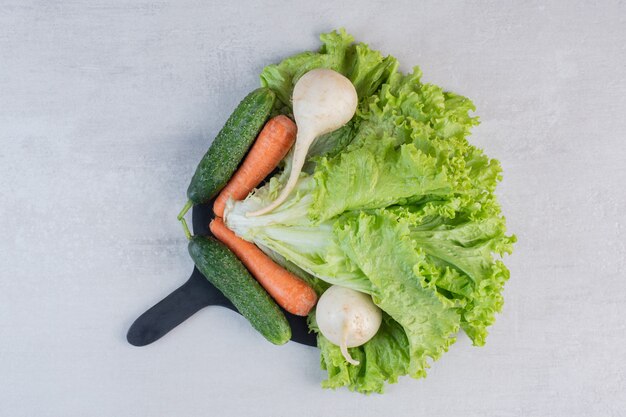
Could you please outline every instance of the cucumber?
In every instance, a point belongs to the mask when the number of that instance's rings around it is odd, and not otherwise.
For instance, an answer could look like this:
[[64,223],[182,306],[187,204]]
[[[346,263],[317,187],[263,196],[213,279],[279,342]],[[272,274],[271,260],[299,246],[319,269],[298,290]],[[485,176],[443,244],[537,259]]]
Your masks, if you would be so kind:
[[199,271],[233,303],[238,310],[251,324],[258,331],[269,341],[280,346],[291,339],[291,329],[284,314],[273,300],[254,278],[250,274],[245,267],[229,249],[215,238],[202,236],[193,236],[188,245],[189,253]]
[[234,173],[268,118],[275,102],[275,93],[267,88],[258,88],[243,99],[231,115],[222,129],[215,138],[211,146],[200,162],[193,176],[187,191],[187,197],[194,204],[206,203],[212,198],[223,188]]

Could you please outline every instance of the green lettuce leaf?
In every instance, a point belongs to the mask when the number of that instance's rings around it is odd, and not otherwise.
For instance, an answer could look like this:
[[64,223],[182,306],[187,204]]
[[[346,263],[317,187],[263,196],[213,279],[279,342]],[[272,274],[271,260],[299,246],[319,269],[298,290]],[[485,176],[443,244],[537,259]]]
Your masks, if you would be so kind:
[[494,192],[502,174],[500,164],[467,141],[473,127],[478,124],[473,103],[467,98],[421,82],[421,71],[416,67],[411,74],[400,74],[395,57],[384,57],[342,31],[321,35],[323,44],[319,52],[304,52],[264,69],[260,81],[277,93],[281,113],[290,114],[293,84],[308,70],[321,67],[335,69],[348,77],[357,89],[359,104],[355,117],[345,126],[316,140],[296,187],[287,200],[271,213],[248,218],[246,212],[264,207],[274,200],[284,185],[290,172],[291,155],[284,159],[283,170],[240,202],[228,201],[224,221],[238,236],[255,243],[288,269],[300,275],[320,293],[333,283],[372,295],[373,300],[383,311],[383,324],[375,337],[360,347],[350,349],[353,358],[362,361],[357,367],[346,362],[339,349],[318,332],[313,313],[309,318],[310,328],[318,333],[322,367],[329,373],[324,388],[346,387],[363,393],[382,392],[386,383],[396,382],[399,376],[424,377],[431,362],[439,358],[454,342],[457,331],[462,328],[477,346],[484,344],[488,329],[503,306],[502,289],[510,274],[501,257],[511,252],[515,237],[506,234],[506,224]]
[[410,359],[408,374],[416,378],[427,376],[425,371],[429,366],[428,361],[438,359],[455,340],[454,336],[459,328],[460,317],[454,302],[438,295],[435,289],[427,286],[419,272],[419,265],[424,262],[424,253],[416,249],[410,234],[409,223],[382,210],[374,214],[361,213],[344,215],[336,226],[336,235],[345,253],[365,274],[374,286],[373,301],[402,326],[408,338]]
[[[308,214],[315,220],[326,220],[346,211],[378,208],[398,204],[406,204],[412,201],[420,201],[424,196],[445,195],[450,193],[450,187],[445,174],[437,164],[436,159],[425,154],[411,143],[397,147],[393,138],[384,136],[380,138],[374,136],[370,142],[371,146],[364,146],[358,149],[344,152],[332,159],[323,158],[318,164],[315,173],[316,186],[313,192],[314,202]],[[344,190],[351,190],[347,194]],[[342,198],[335,198],[338,194]]]
[[427,264],[420,265],[417,272],[437,287],[442,294],[449,294],[450,299],[458,300],[463,304],[461,326],[476,345],[484,345],[487,334],[487,327],[494,323],[496,313],[500,311],[503,304],[502,291],[509,274],[508,270],[499,258],[506,253],[511,253],[515,237],[506,235],[505,221],[503,217],[493,217],[485,220],[473,221],[458,219],[454,221],[423,223],[414,223],[410,235],[416,249],[426,254]]
[[[420,202],[445,200],[449,205],[440,208],[441,213],[452,217],[455,212],[467,206],[477,208],[476,200],[484,197],[484,190],[493,191],[501,171],[498,162],[485,157],[480,150],[469,144],[466,137],[478,120],[468,114],[475,108],[469,99],[443,91],[440,87],[420,83],[421,73],[417,67],[411,75],[394,73],[378,94],[370,97],[367,108],[358,115],[359,122],[353,139],[343,152],[333,157],[320,158],[316,167],[315,176],[317,183],[313,205],[310,214],[314,219],[325,220],[346,211],[385,207],[396,204],[404,205]],[[350,193],[340,192],[350,188]],[[368,178],[368,183],[361,179]]]

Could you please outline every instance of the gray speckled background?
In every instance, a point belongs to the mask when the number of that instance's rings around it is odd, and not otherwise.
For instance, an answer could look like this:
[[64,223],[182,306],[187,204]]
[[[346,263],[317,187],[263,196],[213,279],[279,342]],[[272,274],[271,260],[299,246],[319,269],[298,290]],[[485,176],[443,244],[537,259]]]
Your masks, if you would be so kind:
[[[0,416],[333,416],[623,416],[625,403],[626,203],[626,7],[623,2],[429,2],[294,2],[136,1],[46,1],[0,0]],[[185,280],[192,267],[176,215],[184,202],[186,185],[202,153],[240,98],[257,85],[261,67],[298,51],[318,48],[317,34],[341,26],[381,51],[398,56],[405,70],[419,63],[427,80],[473,98],[482,120],[472,139],[502,161],[506,176],[498,191],[511,229],[520,237],[514,255],[507,260],[513,275],[505,291],[506,304],[484,348],[473,348],[464,335],[433,368],[426,380],[403,379],[385,395],[365,397],[344,391],[321,391],[318,350],[291,343],[279,348],[266,343],[240,317],[220,308],[205,309],[156,344],[140,349],[127,345],[124,334],[134,318]]]

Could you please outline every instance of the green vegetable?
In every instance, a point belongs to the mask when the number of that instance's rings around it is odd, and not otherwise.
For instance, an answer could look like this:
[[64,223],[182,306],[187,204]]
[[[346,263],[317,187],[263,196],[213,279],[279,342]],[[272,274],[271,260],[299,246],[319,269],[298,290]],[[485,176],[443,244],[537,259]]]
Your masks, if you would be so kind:
[[245,267],[229,249],[217,240],[211,237],[194,236],[190,241],[188,247],[189,253],[199,271],[229,299],[243,316],[269,341],[280,346],[291,339],[291,329],[284,315],[280,309],[267,293],[249,273]]
[[[187,195],[189,200],[178,216],[179,220],[183,221],[183,215],[195,204],[206,203],[212,198],[223,188],[234,173],[268,118],[275,102],[275,93],[267,88],[259,88],[246,96],[239,104],[216,137],[197,167],[187,191]],[[187,234],[189,236],[185,223],[183,223]]]
[[267,88],[261,88],[252,92],[243,99],[231,115],[222,129],[215,138],[211,146],[200,162],[193,176],[187,191],[188,198],[195,204],[207,202],[219,192],[231,177],[268,118],[274,104],[275,94]]
[[[386,57],[362,44],[353,45],[351,36],[342,31],[322,35],[324,45],[318,53],[304,53],[267,67],[261,75],[262,83],[276,92],[278,98],[287,108],[294,83],[304,72],[317,67],[327,67],[343,73],[354,83],[359,95],[359,108],[351,124],[335,136],[342,139],[338,148],[327,141],[317,147],[289,198],[270,214],[248,219],[244,213],[263,207],[273,200],[286,181],[288,166],[244,201],[235,203],[226,214],[226,224],[243,238],[263,246],[325,283],[340,285],[371,294],[374,301],[384,312],[381,328],[375,337],[360,347],[350,349],[351,356],[362,363],[356,366],[347,363],[337,347],[318,333],[318,344],[322,352],[322,367],[329,372],[323,386],[333,388],[344,386],[362,392],[382,392],[385,382],[392,383],[400,376],[424,377],[429,364],[440,357],[454,341],[458,329],[463,329],[477,346],[484,345],[489,325],[503,306],[502,289],[510,274],[500,258],[511,251],[516,237],[507,235],[505,221],[494,193],[501,176],[501,165],[466,140],[479,118],[470,114],[475,108],[470,100],[431,84],[422,83],[420,70],[416,68],[408,75],[399,73],[396,58]],[[318,332],[312,315],[309,327]]]
[[454,341],[453,335],[458,331],[460,319],[454,301],[446,299],[430,288],[421,275],[415,271],[424,260],[424,255],[410,238],[410,224],[390,215],[387,211],[381,211],[376,214],[359,213],[343,216],[337,224],[336,236],[346,254],[364,272],[375,288],[373,298],[375,303],[403,327],[408,339],[409,349],[409,363],[408,374],[414,377],[423,377],[428,366],[428,359],[437,359]]

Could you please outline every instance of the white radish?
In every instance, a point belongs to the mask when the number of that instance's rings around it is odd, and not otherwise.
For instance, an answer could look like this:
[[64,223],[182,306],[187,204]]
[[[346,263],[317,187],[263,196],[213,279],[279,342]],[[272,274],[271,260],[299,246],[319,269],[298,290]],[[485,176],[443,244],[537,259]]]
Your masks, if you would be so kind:
[[332,343],[339,346],[344,357],[351,364],[358,365],[359,361],[353,359],[346,348],[360,346],[367,342],[377,333],[382,321],[382,312],[373,302],[369,295],[347,288],[335,285],[327,289],[319,299],[316,309],[316,319],[320,332]]
[[352,83],[344,76],[330,69],[316,69],[308,72],[299,79],[294,87],[292,100],[294,117],[298,129],[290,175],[288,181],[278,197],[271,204],[259,210],[247,213],[247,216],[257,216],[270,212],[284,202],[295,186],[304,165],[309,148],[317,137],[335,130],[346,124],[354,116],[358,102],[357,93]]

